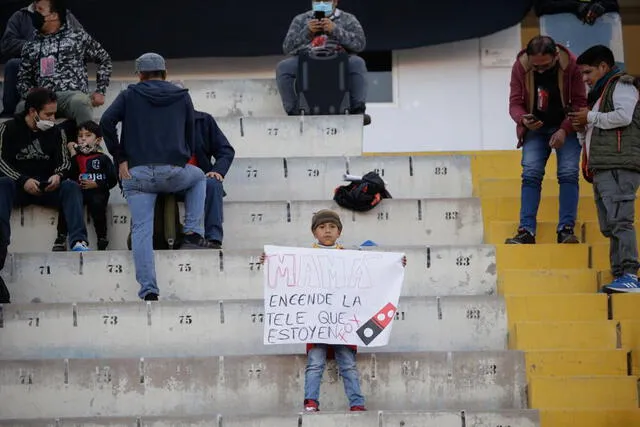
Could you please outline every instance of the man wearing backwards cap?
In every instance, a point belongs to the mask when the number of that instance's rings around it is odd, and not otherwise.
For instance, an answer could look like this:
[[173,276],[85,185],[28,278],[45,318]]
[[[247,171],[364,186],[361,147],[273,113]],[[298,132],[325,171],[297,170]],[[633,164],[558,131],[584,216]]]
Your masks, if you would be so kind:
[[[137,280],[141,286],[138,296],[146,300],[157,300],[159,293],[156,279],[152,238],[155,201],[158,193],[168,193],[185,192],[184,249],[209,248],[203,237],[204,231],[203,221],[206,186],[204,173],[198,168],[187,163],[195,151],[194,120],[194,109],[188,91],[166,81],[166,67],[164,58],[157,53],[145,53],[136,60],[135,71],[141,81],[124,89],[104,113],[100,123],[106,145],[119,167],[119,174],[132,218],[132,248]],[[120,140],[117,135],[116,126],[119,122],[123,124]]]

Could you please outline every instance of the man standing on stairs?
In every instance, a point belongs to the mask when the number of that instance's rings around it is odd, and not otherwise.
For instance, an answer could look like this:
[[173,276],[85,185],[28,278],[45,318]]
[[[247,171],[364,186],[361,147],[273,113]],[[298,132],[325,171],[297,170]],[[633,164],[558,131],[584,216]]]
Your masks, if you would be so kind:
[[560,189],[559,202],[560,207],[557,234],[557,243],[579,243],[574,231],[579,195],[579,164],[581,148],[571,122],[565,113],[587,106],[586,91],[574,54],[547,36],[536,36],[528,44],[525,50],[519,53],[513,66],[510,84],[509,113],[517,126],[518,148],[522,147],[522,177],[520,221],[516,236],[506,240],[506,244],[534,244],[536,240],[537,212],[540,204],[542,184],[546,165],[552,150],[556,150],[557,162],[557,176]]
[[582,170],[586,180],[593,183],[595,199],[601,233],[610,240],[610,254],[611,272],[615,278],[613,282],[603,287],[603,291],[610,293],[639,293],[640,289],[637,273],[640,267],[635,228],[635,208],[636,194],[640,185],[640,107],[637,83],[633,77],[624,73],[616,66],[612,51],[606,46],[598,45],[590,48],[578,57],[577,61],[585,81],[591,88],[588,97],[589,107],[571,114],[573,125],[580,130],[579,137],[584,146]]
[[[140,285],[138,296],[146,301],[157,301],[159,294],[155,266],[153,246],[153,232],[154,210],[157,194],[185,192],[185,216],[183,249],[206,249],[211,248],[204,238],[204,211],[206,192],[205,174],[199,168],[188,163],[195,153],[194,108],[188,91],[166,81],[166,65],[163,57],[155,53],[145,53],[135,61],[135,71],[141,81],[123,90],[102,115],[100,123],[106,145],[118,165],[123,191],[132,217],[132,249],[137,281]],[[123,125],[120,139],[116,127],[119,122]]]

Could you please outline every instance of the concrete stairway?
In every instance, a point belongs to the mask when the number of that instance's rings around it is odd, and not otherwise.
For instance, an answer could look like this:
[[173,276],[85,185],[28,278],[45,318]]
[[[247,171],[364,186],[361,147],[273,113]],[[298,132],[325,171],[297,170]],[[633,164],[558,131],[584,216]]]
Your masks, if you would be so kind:
[[525,351],[529,407],[540,410],[541,427],[579,426],[587,427],[640,426],[640,411],[638,407],[638,385],[640,341],[640,295],[616,295],[611,298],[595,292],[609,280],[608,244],[599,233],[592,188],[582,180],[577,231],[583,243],[578,245],[555,245],[558,208],[558,185],[553,180],[555,176],[555,157],[550,159],[543,191],[543,198],[538,216],[539,228],[536,245],[515,247],[502,244],[505,238],[514,234],[518,225],[520,157],[519,152],[480,153],[472,159],[476,195],[481,198],[487,243],[496,245],[498,292],[505,297],[509,332],[509,349]]
[[[224,251],[166,251],[156,253],[161,293],[160,303],[138,302],[130,252],[124,251],[130,218],[124,201],[115,193],[110,207],[112,251],[83,253],[50,253],[57,218],[52,210],[30,207],[14,210],[12,254],[3,273],[15,300],[1,309],[0,318],[0,425],[17,426],[340,426],[539,427],[539,412],[527,409],[533,397],[527,397],[528,360],[523,351],[509,349],[509,328],[516,328],[506,314],[512,303],[496,293],[504,262],[519,255],[485,243],[484,198],[478,199],[478,167],[493,167],[469,155],[414,157],[361,157],[362,128],[355,117],[278,117],[273,110],[273,88],[264,82],[184,82],[192,89],[196,107],[216,114],[239,154],[226,185]],[[330,200],[344,173],[358,174],[375,169],[388,181],[393,197],[369,213],[359,214],[340,210],[345,226],[343,240],[347,247],[356,247],[367,238],[377,241],[383,250],[403,250],[408,256],[407,275],[390,345],[375,352],[362,350],[358,360],[369,413],[345,414],[345,402],[335,365],[330,364],[322,389],[322,413],[300,417],[305,361],[301,347],[264,347],[261,337],[263,317],[261,270],[257,259],[264,243],[308,246],[313,240],[308,228],[312,213],[323,207],[336,207]],[[578,245],[571,254],[578,270],[588,260],[588,248]],[[548,260],[565,248],[549,249]]]

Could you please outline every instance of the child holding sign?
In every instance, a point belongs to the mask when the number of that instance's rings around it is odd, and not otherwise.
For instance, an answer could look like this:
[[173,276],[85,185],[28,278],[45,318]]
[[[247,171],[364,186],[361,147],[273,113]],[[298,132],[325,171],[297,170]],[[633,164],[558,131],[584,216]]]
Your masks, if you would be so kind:
[[[364,397],[361,391],[358,371],[356,365],[357,346],[347,345],[307,344],[307,365],[305,370],[304,403],[304,411],[309,412],[317,412],[319,408],[320,383],[325,369],[327,359],[335,358],[338,365],[340,375],[342,375],[345,392],[349,401],[351,411],[366,411]],[[319,211],[313,215],[311,229],[316,241],[313,245],[314,248],[329,249],[344,249],[337,241],[341,234],[343,227],[339,215],[334,211],[326,209]],[[406,266],[406,260],[404,256],[401,263]],[[260,262],[266,261],[264,253]]]

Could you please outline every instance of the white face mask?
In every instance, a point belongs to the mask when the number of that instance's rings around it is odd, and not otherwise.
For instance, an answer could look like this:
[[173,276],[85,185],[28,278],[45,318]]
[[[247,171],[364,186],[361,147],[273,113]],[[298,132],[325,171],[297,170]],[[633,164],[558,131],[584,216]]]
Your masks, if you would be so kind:
[[39,130],[44,131],[48,130],[54,127],[56,122],[47,120],[41,120],[37,114],[35,117],[35,122],[36,126]]

